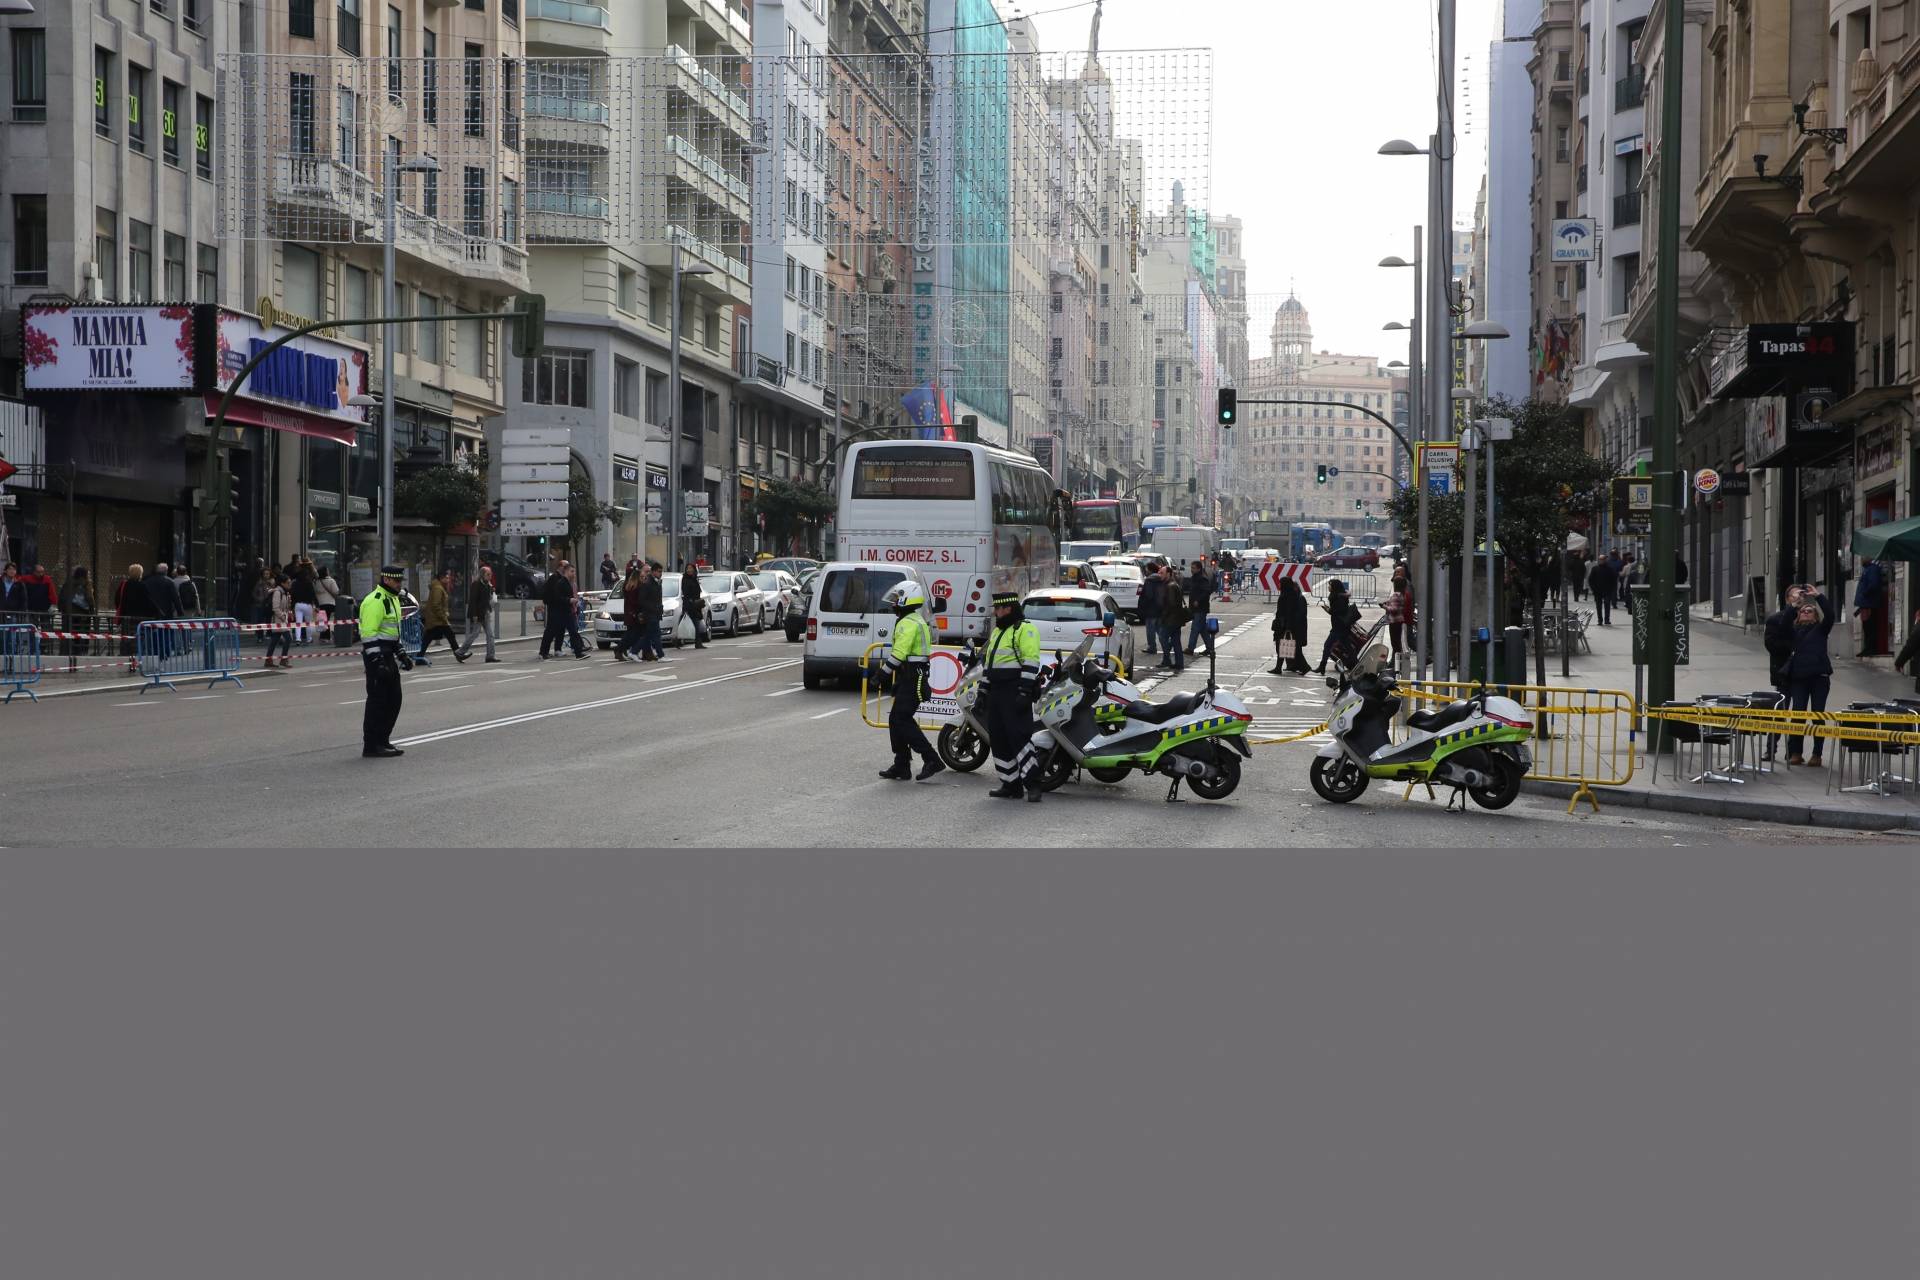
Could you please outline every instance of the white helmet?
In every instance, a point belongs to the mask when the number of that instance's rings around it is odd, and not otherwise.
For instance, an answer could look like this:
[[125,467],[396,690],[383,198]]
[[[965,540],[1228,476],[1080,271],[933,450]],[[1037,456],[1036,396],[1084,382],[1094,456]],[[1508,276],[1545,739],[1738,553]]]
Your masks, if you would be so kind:
[[903,581],[887,591],[882,601],[883,606],[890,609],[897,614],[905,614],[917,611],[925,607],[927,602],[926,592],[919,584],[909,581]]

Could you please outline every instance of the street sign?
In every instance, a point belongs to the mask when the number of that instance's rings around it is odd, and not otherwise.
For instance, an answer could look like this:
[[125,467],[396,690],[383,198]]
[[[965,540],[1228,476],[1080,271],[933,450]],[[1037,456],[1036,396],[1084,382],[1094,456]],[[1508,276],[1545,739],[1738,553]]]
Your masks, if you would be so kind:
[[564,445],[538,445],[516,446],[503,446],[501,462],[506,465],[547,464],[567,465],[569,461],[569,449]]
[[17,506],[18,495],[13,493],[0,493],[0,507],[12,507]]
[[16,465],[9,462],[0,457],[0,482],[3,482],[16,474],[18,469]]
[[1653,518],[1653,481],[1650,477],[1624,476],[1614,478],[1612,489],[1611,520],[1613,533],[1640,536],[1650,535]]
[[507,500],[554,500],[565,502],[568,496],[568,487],[563,483],[541,482],[503,482],[500,487],[500,498]]
[[1418,445],[1421,471],[1425,474],[1429,494],[1443,496],[1454,492],[1455,470],[1458,464],[1459,446],[1454,442],[1427,442]]
[[502,518],[519,519],[557,518],[564,521],[568,514],[568,502],[564,498],[502,501]]
[[505,536],[540,536],[565,535],[568,531],[568,522],[565,518],[559,519],[535,518],[537,519],[502,519],[498,531]]
[[683,495],[683,501],[686,508],[706,508],[709,504],[709,495],[704,491],[685,491]]
[[1596,226],[1593,219],[1583,218],[1553,219],[1551,227],[1552,262],[1591,262],[1596,256]]
[[565,485],[569,478],[569,466],[563,464],[536,464],[502,465],[501,478],[503,482],[558,482]]
[[1310,589],[1311,565],[1294,563],[1264,562],[1258,568],[1256,579],[1261,590],[1268,592],[1277,591],[1279,582],[1283,579],[1290,578],[1296,581],[1304,591]]
[[548,445],[569,446],[571,442],[571,428],[542,427],[534,428],[505,428],[502,442],[504,446],[531,446]]

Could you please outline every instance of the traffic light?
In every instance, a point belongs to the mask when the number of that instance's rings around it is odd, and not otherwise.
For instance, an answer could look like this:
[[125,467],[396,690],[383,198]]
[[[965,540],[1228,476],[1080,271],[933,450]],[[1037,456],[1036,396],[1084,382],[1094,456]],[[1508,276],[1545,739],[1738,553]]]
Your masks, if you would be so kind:
[[239,518],[241,499],[241,485],[239,476],[229,471],[227,477],[227,514],[229,519],[237,523]]
[[1355,510],[1364,510],[1365,505],[1364,500],[1356,498],[1355,501]]
[[543,294],[530,293],[519,296],[513,309],[517,314],[511,324],[511,352],[517,358],[528,359],[537,356],[544,347],[544,333],[546,300]]
[[1328,477],[1328,469],[1326,464],[1317,464],[1316,475],[1316,483],[1321,484],[1327,483]]
[[1217,418],[1219,425],[1230,430],[1235,424],[1237,413],[1237,389],[1229,387],[1218,388]]

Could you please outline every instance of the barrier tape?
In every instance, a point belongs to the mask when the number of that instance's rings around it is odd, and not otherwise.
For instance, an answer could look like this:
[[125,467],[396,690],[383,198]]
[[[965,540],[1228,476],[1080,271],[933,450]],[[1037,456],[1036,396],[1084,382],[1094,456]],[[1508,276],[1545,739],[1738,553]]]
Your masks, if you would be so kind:
[[[1676,707],[1643,707],[1640,712],[1646,720],[1688,724],[1750,734],[1802,736],[1903,746],[1920,746],[1920,712],[1907,714],[1861,711],[1843,712],[1689,705]],[[1880,727],[1888,724],[1910,726],[1904,729]]]
[[1328,731],[1331,721],[1327,720],[1312,728],[1293,735],[1269,738],[1246,738],[1248,746],[1280,745],[1302,741],[1319,735]]

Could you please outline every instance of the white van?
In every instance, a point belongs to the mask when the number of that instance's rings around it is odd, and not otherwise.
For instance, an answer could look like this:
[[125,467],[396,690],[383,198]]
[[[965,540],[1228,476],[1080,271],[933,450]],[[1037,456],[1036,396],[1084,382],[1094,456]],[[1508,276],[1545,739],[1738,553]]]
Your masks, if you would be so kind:
[[1217,530],[1212,527],[1194,525],[1156,530],[1151,550],[1166,557],[1180,568],[1182,574],[1191,569],[1192,562],[1216,554],[1219,540]]
[[[825,680],[834,679],[855,683],[862,677],[862,659],[871,644],[890,642],[896,616],[880,602],[892,587],[907,580],[926,585],[918,570],[910,566],[836,560],[824,566],[814,582],[803,647],[803,685],[808,689],[819,689]],[[928,597],[931,613],[944,613],[947,601]]]

